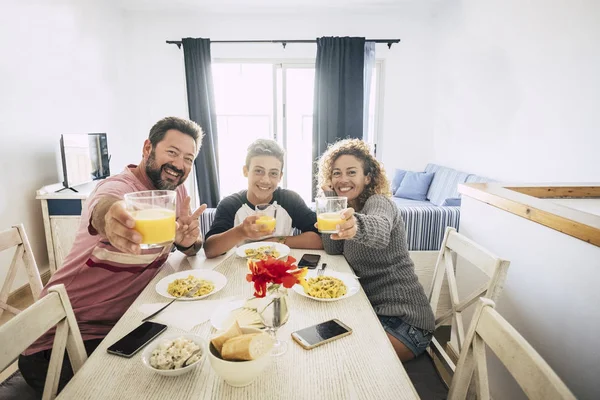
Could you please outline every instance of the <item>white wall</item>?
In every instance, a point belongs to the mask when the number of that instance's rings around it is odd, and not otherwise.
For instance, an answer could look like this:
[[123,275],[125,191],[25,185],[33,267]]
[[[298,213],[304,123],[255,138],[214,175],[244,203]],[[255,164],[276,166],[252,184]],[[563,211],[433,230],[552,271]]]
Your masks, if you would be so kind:
[[597,110],[600,106],[600,53],[600,2],[593,0],[526,0],[448,0],[438,10],[436,26],[438,49],[434,67],[434,161],[466,171],[492,177],[501,180],[543,182],[571,182],[600,181],[600,165],[597,161],[597,150],[600,146],[600,121]]
[[543,201],[555,203],[592,214],[600,216],[600,199],[547,199]]
[[[394,12],[375,14],[361,14],[341,12],[272,14],[262,13],[243,15],[219,14],[182,14],[146,11],[128,11],[125,16],[127,39],[126,69],[128,95],[126,99],[128,118],[124,123],[129,134],[127,141],[132,146],[136,146],[156,120],[168,114],[187,116],[185,83],[182,51],[175,46],[165,44],[165,39],[178,40],[184,37],[207,37],[214,40],[257,39],[311,39],[326,35],[358,35],[370,38],[401,38],[401,42],[388,50],[384,44],[377,47],[377,58],[385,59],[384,95],[382,135],[378,151],[382,160],[389,167],[422,168],[432,156],[431,79],[433,39],[430,23],[430,5],[408,4]],[[289,44],[284,51],[280,45],[270,44],[252,45],[214,44],[211,50],[214,58],[266,58],[315,59],[316,44]]]
[[[600,293],[597,289],[600,278],[600,248],[523,218],[470,198],[463,195],[461,210],[460,232],[499,256],[511,262],[503,292],[498,303],[498,310],[525,338],[541,355],[579,399],[600,399],[600,382],[598,378],[600,354],[600,309]],[[499,400],[523,398],[512,378],[496,364],[490,363],[489,371],[492,397]],[[469,276],[458,276],[459,287],[467,293],[476,288],[468,283]]]
[[[59,182],[55,155],[61,133],[108,132],[110,151],[115,150],[117,133],[117,113],[116,94],[117,66],[115,62],[116,46],[120,28],[119,16],[115,9],[103,6],[101,2],[73,0],[67,1],[11,1],[3,1],[0,16],[0,52],[2,59],[0,66],[0,130],[2,137],[0,152],[1,171],[0,180],[0,230],[6,229],[13,224],[24,223],[38,264],[43,270],[48,265],[40,202],[35,199],[35,191],[45,185]],[[0,255],[0,285],[4,280],[4,272],[12,254],[3,251]],[[23,273],[16,279],[15,288],[27,281]]]

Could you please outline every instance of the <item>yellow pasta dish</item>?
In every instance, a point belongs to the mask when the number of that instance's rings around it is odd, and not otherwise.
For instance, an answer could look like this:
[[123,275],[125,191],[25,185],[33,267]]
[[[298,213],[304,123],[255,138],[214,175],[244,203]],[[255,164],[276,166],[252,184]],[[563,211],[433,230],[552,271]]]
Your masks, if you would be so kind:
[[276,258],[278,258],[280,255],[279,251],[276,250],[274,246],[261,246],[257,248],[250,248],[245,250],[245,254],[248,258],[264,260],[269,256]]
[[347,288],[343,281],[337,278],[329,276],[318,276],[307,279],[307,281],[309,290],[305,289],[305,291],[308,295],[316,298],[329,299],[338,298],[344,296],[347,292]]
[[175,297],[182,297],[189,291],[198,285],[200,285],[198,291],[191,297],[198,297],[206,295],[210,293],[214,290],[215,286],[211,281],[200,279],[192,275],[188,275],[188,277],[186,278],[177,279],[168,285],[167,292],[171,295]]

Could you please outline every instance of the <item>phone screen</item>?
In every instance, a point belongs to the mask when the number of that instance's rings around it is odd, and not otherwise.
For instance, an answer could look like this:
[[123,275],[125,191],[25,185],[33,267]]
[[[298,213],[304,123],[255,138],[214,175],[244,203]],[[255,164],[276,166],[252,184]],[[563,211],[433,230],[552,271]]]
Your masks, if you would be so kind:
[[300,330],[294,333],[304,342],[310,346],[314,346],[324,341],[349,332],[347,328],[341,325],[335,320],[331,320],[306,328]]
[[298,263],[298,267],[307,267],[310,269],[314,269],[316,268],[321,257],[320,255],[316,254],[304,254]]
[[167,328],[168,326],[150,321],[146,321],[109,347],[107,350],[110,353],[127,357],[131,357],[137,352]]

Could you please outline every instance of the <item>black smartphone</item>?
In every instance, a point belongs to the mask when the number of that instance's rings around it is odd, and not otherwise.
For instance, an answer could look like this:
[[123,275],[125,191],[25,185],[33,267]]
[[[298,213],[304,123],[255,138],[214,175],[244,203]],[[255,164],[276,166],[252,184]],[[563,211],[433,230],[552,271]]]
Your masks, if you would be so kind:
[[306,328],[296,331],[291,334],[292,337],[299,345],[308,350],[331,341],[348,335],[352,333],[352,329],[337,319],[334,319]]
[[304,254],[301,258],[298,263],[298,267],[306,267],[310,269],[314,269],[316,268],[321,257],[320,255],[316,254]]
[[131,357],[144,347],[166,329],[168,329],[166,325],[150,321],[146,321],[113,344],[107,348],[107,352],[113,354],[129,358]]

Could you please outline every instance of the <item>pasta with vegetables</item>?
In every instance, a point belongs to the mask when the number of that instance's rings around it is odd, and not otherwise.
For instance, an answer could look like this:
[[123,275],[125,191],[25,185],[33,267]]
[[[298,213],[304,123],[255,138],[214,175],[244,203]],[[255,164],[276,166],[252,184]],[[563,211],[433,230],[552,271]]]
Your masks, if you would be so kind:
[[215,286],[213,282],[201,279],[189,274],[187,278],[182,278],[178,279],[168,284],[167,292],[171,295],[175,297],[181,297],[185,295],[189,291],[198,285],[199,285],[199,289],[193,294],[193,297],[198,297],[206,295],[210,293],[214,290]]
[[308,295],[316,298],[329,299],[343,297],[347,292],[347,288],[343,281],[337,278],[329,276],[318,276],[307,279],[308,287],[305,291]]

